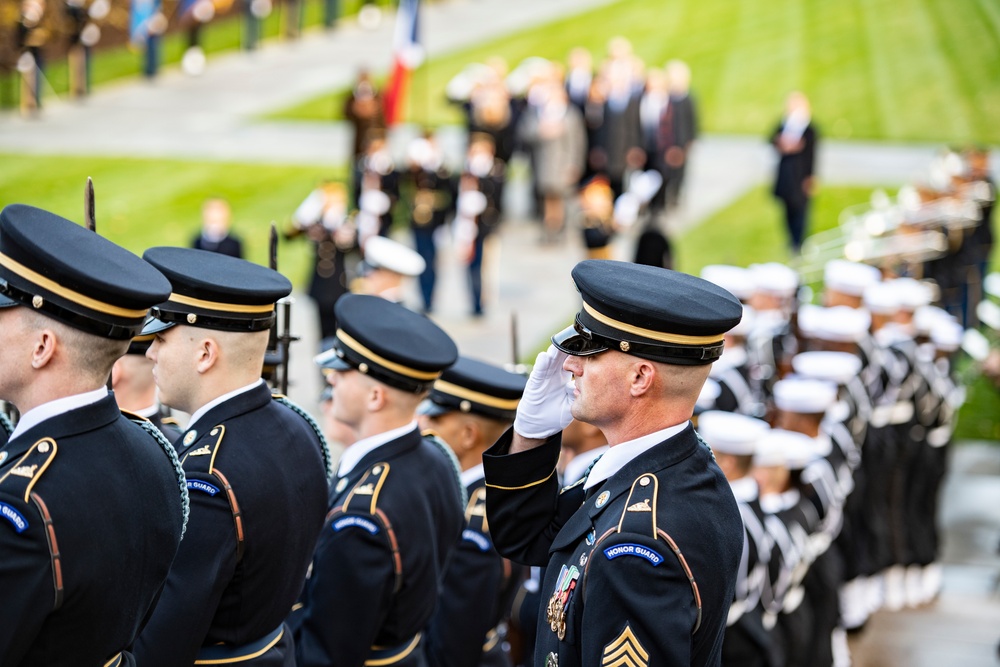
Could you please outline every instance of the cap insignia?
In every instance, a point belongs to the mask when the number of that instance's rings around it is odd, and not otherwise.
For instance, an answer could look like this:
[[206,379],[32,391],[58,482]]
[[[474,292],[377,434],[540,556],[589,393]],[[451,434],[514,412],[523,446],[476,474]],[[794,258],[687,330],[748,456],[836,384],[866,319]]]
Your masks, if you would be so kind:
[[628,352],[630,348],[630,343],[627,341],[621,341],[620,344],[620,348],[622,352]]
[[36,310],[42,307],[44,303],[43,297],[36,295],[32,299],[32,305]]
[[363,362],[359,364],[358,368],[359,372],[364,373],[362,374],[367,374],[369,369],[368,364]]
[[191,324],[195,324],[197,321],[197,315],[193,313],[188,313],[186,318],[188,323]]
[[608,491],[603,491],[597,498],[595,502],[595,507],[599,508],[603,507],[607,502],[609,500],[610,494]]
[[459,405],[461,412],[470,412],[472,406],[471,405],[470,401],[466,400],[462,400]]

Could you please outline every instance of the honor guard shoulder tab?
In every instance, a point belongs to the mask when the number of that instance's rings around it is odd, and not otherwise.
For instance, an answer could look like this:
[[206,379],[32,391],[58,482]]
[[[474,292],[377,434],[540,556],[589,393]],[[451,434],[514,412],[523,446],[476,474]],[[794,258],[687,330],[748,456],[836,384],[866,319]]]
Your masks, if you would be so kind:
[[303,418],[312,429],[316,435],[320,443],[322,459],[325,467],[328,486],[333,481],[335,469],[333,458],[328,441],[317,423],[306,411],[282,394],[272,394],[272,398],[280,404],[288,408]]
[[[54,460],[58,449],[56,441],[50,438],[42,438],[33,444],[26,453],[17,460],[0,479],[0,489],[13,496],[20,498],[26,503],[30,502],[35,506],[43,526],[50,559],[54,593],[53,610],[57,610],[62,606],[64,595],[61,554],[58,549],[54,522],[45,502],[33,489]],[[27,520],[15,509],[5,504],[3,515],[14,524],[15,530],[20,533],[28,527]]]

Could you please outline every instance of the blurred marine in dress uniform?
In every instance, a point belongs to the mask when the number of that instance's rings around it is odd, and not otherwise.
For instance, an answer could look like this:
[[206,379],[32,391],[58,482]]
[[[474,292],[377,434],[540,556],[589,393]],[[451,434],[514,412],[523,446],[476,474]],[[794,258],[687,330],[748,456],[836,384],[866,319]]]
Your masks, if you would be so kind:
[[416,421],[416,408],[443,370],[455,363],[458,351],[449,336],[429,320],[383,298],[354,294],[342,297],[335,308],[339,328],[332,349],[317,359],[323,368],[333,370],[327,379],[333,387],[332,417],[353,433],[353,440],[342,455],[330,501],[331,509],[319,540],[302,599],[291,617],[299,667],[336,664],[346,667],[424,664],[421,639],[434,610],[448,558],[462,536],[466,503],[453,453],[438,440],[421,436]]
[[273,270],[244,261],[193,249],[161,247],[148,249],[143,257],[169,277],[174,292],[152,310],[153,318],[143,331],[157,335],[148,352],[163,403],[192,415],[178,446],[192,502],[190,528],[172,567],[162,595],[135,647],[139,664],[152,666],[235,663],[274,667],[294,664],[291,636],[282,623],[300,591],[325,514],[330,454],[316,424],[299,408],[271,392],[260,376],[276,301],[291,292],[291,282]]
[[168,296],[171,285],[158,271],[132,254],[80,226],[45,211],[24,205],[10,205],[0,212],[0,335],[3,346],[0,399],[13,403],[21,413],[20,421],[0,455],[0,618],[0,661],[6,666],[135,665],[128,651],[162,588],[182,536],[188,503],[184,478],[172,449],[146,421],[123,416],[105,385],[112,366],[141,328],[148,308]]
[[[574,325],[553,337],[553,345],[537,359],[512,427],[484,457],[488,492],[487,507],[494,542],[502,555],[529,565],[547,565],[541,588],[542,605],[535,648],[535,665],[549,667],[680,664],[719,665],[726,620],[734,594],[743,541],[741,515],[724,476],[689,422],[712,362],[722,353],[723,333],[738,323],[743,309],[733,295],[699,278],[658,268],[601,260],[587,260],[575,266],[572,276],[584,300]],[[556,474],[561,432],[573,417],[600,427],[611,445],[580,484],[561,490]]]
[[511,662],[506,640],[506,627],[512,601],[520,583],[521,568],[500,556],[492,545],[485,507],[486,489],[481,455],[510,427],[526,381],[524,377],[480,361],[463,357],[437,380],[428,398],[420,407],[421,423],[444,440],[454,452],[462,469],[462,480],[469,498],[465,512],[466,527],[462,539],[449,561],[436,610],[427,631],[426,653],[431,667],[510,667]]

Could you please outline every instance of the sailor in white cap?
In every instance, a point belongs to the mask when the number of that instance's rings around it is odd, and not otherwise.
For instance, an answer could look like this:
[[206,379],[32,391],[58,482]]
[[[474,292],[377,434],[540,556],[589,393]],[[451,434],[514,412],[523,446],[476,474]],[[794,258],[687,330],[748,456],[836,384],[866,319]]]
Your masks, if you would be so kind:
[[754,292],[748,304],[755,310],[754,326],[747,338],[747,349],[750,359],[750,366],[755,369],[751,385],[759,396],[769,397],[772,385],[780,377],[779,369],[797,350],[796,336],[791,325],[791,315],[798,307],[796,297],[801,279],[794,270],[782,263],[753,264],[748,269]]
[[755,313],[749,306],[744,305],[742,321],[725,334],[723,354],[713,366],[709,376],[720,385],[720,395],[716,400],[716,409],[761,418],[764,414],[763,396],[759,389],[759,384],[753,377],[750,358],[746,345],[747,336],[753,329]]
[[398,242],[383,236],[372,236],[365,241],[363,249],[364,257],[360,272],[363,276],[361,293],[377,296],[393,302],[400,303],[404,301],[405,279],[419,276],[426,268],[425,260],[414,250]]
[[729,666],[741,666],[777,664],[771,632],[764,627],[763,620],[765,591],[770,591],[768,569],[773,551],[777,549],[774,539],[764,526],[766,516],[760,505],[760,489],[751,472],[757,440],[771,428],[764,421],[731,412],[708,411],[699,415],[698,432],[714,452],[716,460],[729,482],[737,501],[744,522],[745,536],[734,600],[730,607],[722,651],[722,664]]
[[824,268],[824,305],[829,306],[845,305],[856,309],[861,306],[863,294],[866,288],[881,281],[881,274],[877,268],[864,264],[837,259],[828,262]]

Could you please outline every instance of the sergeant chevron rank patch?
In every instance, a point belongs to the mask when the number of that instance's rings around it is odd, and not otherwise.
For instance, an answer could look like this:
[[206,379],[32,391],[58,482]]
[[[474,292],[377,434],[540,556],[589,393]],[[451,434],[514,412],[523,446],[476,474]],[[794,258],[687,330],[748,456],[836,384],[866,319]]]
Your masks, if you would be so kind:
[[649,656],[631,630],[627,623],[621,634],[604,648],[601,667],[648,667],[649,661]]

